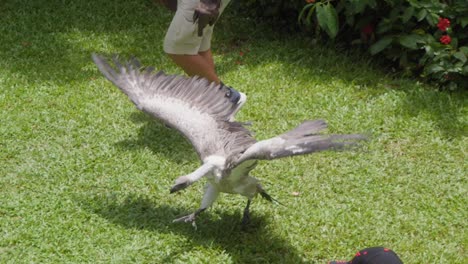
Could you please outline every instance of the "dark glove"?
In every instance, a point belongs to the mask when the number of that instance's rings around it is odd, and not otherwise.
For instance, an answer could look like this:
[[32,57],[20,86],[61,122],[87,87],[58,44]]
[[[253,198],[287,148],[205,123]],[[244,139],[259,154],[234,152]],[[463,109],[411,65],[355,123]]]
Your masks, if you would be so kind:
[[219,16],[219,11],[221,0],[200,0],[200,2],[196,8],[193,17],[194,23],[198,23],[198,35],[200,38],[203,34],[203,29],[208,25],[212,26],[215,23]]

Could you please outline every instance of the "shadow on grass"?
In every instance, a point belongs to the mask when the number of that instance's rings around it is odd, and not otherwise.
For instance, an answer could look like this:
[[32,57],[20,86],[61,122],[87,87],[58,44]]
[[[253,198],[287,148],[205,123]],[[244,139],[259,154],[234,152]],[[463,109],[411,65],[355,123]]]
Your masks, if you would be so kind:
[[92,1],[76,1],[40,0],[36,1],[18,0],[6,0],[0,2],[0,33],[2,37],[0,44],[1,66],[13,74],[20,74],[22,78],[32,83],[42,82],[67,83],[78,80],[88,80],[91,74],[98,71],[88,71],[86,67],[91,64],[91,53],[106,50],[112,53],[141,56],[143,54],[151,54],[162,55],[162,41],[165,33],[164,29],[169,25],[172,14],[162,7],[154,5],[153,0],[137,1],[128,1],[118,0],[111,3],[102,0]]
[[462,91],[450,93],[448,92],[442,92],[433,90],[421,92],[417,91],[407,91],[405,99],[400,103],[404,113],[414,117],[430,119],[434,124],[435,128],[441,131],[442,135],[447,138],[458,138],[466,136],[466,122],[463,120],[466,114],[464,111],[464,107],[468,99],[467,93]]
[[[352,87],[357,97],[362,98],[364,104],[366,98],[375,98],[397,90],[401,99],[398,103],[403,113],[413,116],[418,116],[422,114],[433,123],[435,128],[446,138],[457,138],[464,135],[465,125],[463,118],[465,114],[463,110],[468,97],[466,91],[438,91],[434,87],[418,84],[416,80],[395,77],[388,74],[388,67],[371,60],[368,54],[351,51],[338,51],[325,45],[311,44],[306,37],[294,36],[289,37],[287,41],[278,37],[278,33],[270,33],[252,34],[230,23],[221,23],[222,32],[228,40],[218,44],[220,51],[226,53],[224,60],[217,64],[220,75],[235,71],[240,67],[264,67],[270,64],[281,64],[281,70],[271,74],[282,74],[294,77],[290,78],[301,85],[305,90],[311,79],[323,84],[337,82],[341,85]],[[261,86],[257,79],[251,79],[250,83],[257,86]],[[259,26],[260,30],[268,31],[264,24]],[[265,90],[271,87],[264,87]]]
[[210,248],[221,248],[231,256],[236,263],[305,263],[298,252],[286,241],[267,229],[268,222],[267,218],[252,212],[251,225],[245,230],[241,230],[241,214],[220,213],[220,219],[210,219],[210,211],[200,214],[197,223],[199,229],[195,230],[190,224],[180,223],[172,223],[173,219],[189,213],[193,210],[165,205],[156,205],[151,200],[133,195],[128,196],[120,203],[113,195],[106,197],[99,195],[94,197],[87,197],[83,202],[82,206],[113,223],[129,229],[148,230],[160,233],[173,234],[179,234],[191,239],[189,244],[180,245],[179,251],[166,258],[169,264],[176,256],[193,248],[199,246]]
[[[162,7],[155,6],[151,0],[139,1],[113,1],[111,5],[106,1],[68,1],[66,5],[57,0],[47,1],[6,0],[0,3],[0,33],[2,37],[0,44],[1,67],[12,76],[19,75],[31,83],[52,82],[70,85],[75,81],[86,82],[93,78],[102,78],[91,61],[90,54],[98,51],[113,52],[126,56],[134,55],[143,61],[158,68],[168,60],[162,49],[163,37],[173,15]],[[312,76],[322,83],[338,82],[345,85],[353,86],[363,98],[380,96],[393,87],[379,87],[375,82],[393,83],[391,78],[362,55],[336,51],[332,48],[322,44],[312,44],[306,39],[299,36],[290,36],[286,38],[267,25],[252,26],[252,21],[233,13],[232,9],[228,8],[216,28],[216,39],[213,43],[214,54],[221,54],[223,60],[216,62],[220,75],[237,71],[239,67],[260,67],[273,63],[280,63],[285,70],[271,74],[284,74],[301,83],[306,83]],[[410,115],[427,114],[446,137],[458,137],[464,133],[460,129],[464,124],[460,121],[466,95],[458,93],[434,93],[428,90],[420,90],[414,93],[414,87],[406,86],[399,90],[408,94],[407,101],[400,104]],[[142,141],[148,140],[147,131],[155,130],[155,125],[149,125],[140,132]],[[252,76],[251,85],[262,85]],[[156,142],[150,147],[154,150],[160,147]],[[444,104],[438,104],[440,95],[444,100]],[[162,132],[164,136],[168,136],[169,132]],[[227,83],[235,87],[237,83]],[[137,146],[142,144],[138,141]]]
[[130,120],[135,123],[141,123],[145,124],[137,130],[137,139],[127,139],[116,143],[116,146],[124,150],[130,151],[145,148],[149,148],[154,153],[162,155],[169,160],[172,160],[178,163],[182,163],[196,161],[199,159],[193,147],[186,138],[176,130],[167,127],[161,122],[159,122],[150,116],[142,112],[135,112],[130,115]]

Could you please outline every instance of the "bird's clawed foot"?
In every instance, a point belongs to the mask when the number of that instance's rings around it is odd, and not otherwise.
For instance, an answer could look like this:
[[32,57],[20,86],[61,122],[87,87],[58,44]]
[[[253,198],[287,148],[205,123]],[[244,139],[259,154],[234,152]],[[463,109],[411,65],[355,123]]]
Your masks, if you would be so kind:
[[174,223],[178,222],[191,223],[194,228],[197,229],[197,226],[195,221],[197,216],[206,209],[198,209],[197,211],[191,214],[178,218],[173,220],[173,224]]
[[186,188],[192,184],[192,182],[188,179],[189,178],[185,176],[181,176],[176,179],[175,184],[170,190],[170,194],[171,193],[177,192]]
[[178,222],[180,222],[191,223],[194,228],[197,229],[196,222],[195,223],[196,215],[197,214],[193,213],[192,214],[181,217],[174,220],[173,219],[173,223]]

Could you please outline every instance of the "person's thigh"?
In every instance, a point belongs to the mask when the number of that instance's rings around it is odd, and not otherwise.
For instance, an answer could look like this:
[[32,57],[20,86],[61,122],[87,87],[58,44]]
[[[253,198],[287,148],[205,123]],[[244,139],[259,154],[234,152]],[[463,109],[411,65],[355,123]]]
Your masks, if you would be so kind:
[[[213,33],[214,27],[216,25],[211,26],[207,25],[204,30],[203,35],[200,46],[199,51],[203,52],[208,50],[211,49],[211,41]],[[221,4],[219,12],[220,16],[231,0],[221,0]]]
[[193,22],[193,17],[194,11],[199,1],[197,0],[178,0],[178,8],[169,27],[164,40],[164,51],[169,54],[192,55],[196,55],[200,50],[202,42],[202,37],[198,37],[197,30],[198,25]]

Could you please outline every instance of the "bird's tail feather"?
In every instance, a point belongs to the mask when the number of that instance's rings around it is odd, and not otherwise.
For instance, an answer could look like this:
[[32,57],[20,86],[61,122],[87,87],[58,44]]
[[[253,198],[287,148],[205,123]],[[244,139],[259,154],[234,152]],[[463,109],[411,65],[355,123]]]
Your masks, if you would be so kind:
[[284,206],[283,204],[276,199],[271,196],[265,191],[261,185],[257,185],[257,190],[258,192],[262,197],[263,198],[272,203],[276,202],[277,203]]

